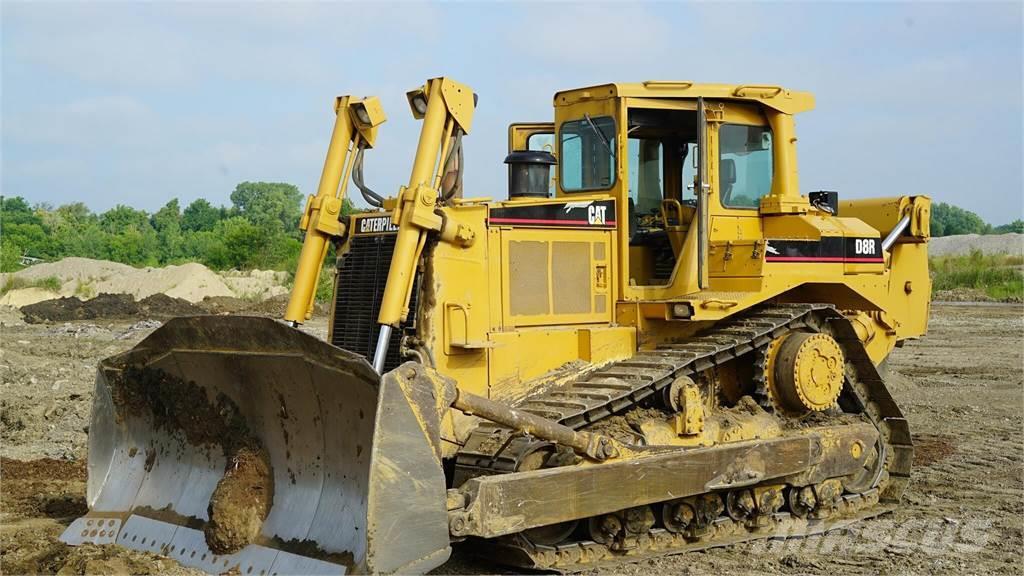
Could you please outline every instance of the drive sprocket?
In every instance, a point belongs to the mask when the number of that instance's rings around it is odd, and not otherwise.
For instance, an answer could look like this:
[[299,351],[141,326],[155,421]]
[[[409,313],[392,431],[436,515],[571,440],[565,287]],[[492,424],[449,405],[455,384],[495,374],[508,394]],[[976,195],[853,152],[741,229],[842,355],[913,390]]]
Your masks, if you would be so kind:
[[835,406],[843,386],[845,360],[840,346],[831,335],[823,332],[793,331],[775,338],[763,349],[761,362],[763,383],[760,392],[761,400],[767,400],[771,408],[786,415],[797,416],[810,412],[823,411]]

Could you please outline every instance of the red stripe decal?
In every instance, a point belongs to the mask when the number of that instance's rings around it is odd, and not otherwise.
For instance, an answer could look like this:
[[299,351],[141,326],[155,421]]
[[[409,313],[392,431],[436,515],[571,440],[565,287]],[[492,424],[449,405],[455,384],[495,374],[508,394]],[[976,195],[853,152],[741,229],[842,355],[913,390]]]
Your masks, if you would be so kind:
[[566,220],[544,219],[505,218],[492,218],[487,219],[490,223],[505,224],[535,224],[558,225],[581,226],[608,226],[613,227],[617,223],[614,221],[608,221],[603,224],[597,225],[592,225],[586,220]]
[[865,263],[883,263],[885,259],[879,258],[849,257],[850,258],[838,257],[810,257],[796,256],[792,257],[784,256],[766,256],[766,261],[771,262],[842,262]]

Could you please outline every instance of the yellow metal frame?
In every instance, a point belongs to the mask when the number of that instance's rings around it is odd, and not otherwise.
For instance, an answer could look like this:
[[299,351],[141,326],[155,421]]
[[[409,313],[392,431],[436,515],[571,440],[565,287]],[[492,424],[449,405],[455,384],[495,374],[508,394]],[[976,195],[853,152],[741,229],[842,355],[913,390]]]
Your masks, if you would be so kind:
[[[435,78],[408,94],[414,116],[424,121],[408,185],[384,204],[398,233],[379,322],[396,326],[405,315],[412,278],[421,262],[423,275],[417,320],[417,337],[439,372],[455,378],[466,390],[498,399],[513,399],[529,393],[535,386],[565,377],[563,364],[582,361],[592,366],[622,358],[665,341],[683,339],[719,321],[767,301],[830,302],[849,316],[874,361],[881,361],[900,340],[920,336],[926,329],[930,284],[927,267],[929,200],[924,196],[842,201],[838,217],[816,209],[799,193],[794,114],[814,108],[812,95],[773,86],[736,86],[655,81],[639,84],[607,84],[556,93],[553,122],[520,123],[509,126],[509,150],[523,148],[530,134],[551,131],[558,146],[561,123],[588,115],[615,118],[615,183],[603,191],[568,192],[557,186],[554,199],[441,202],[438,172],[448,154],[454,130],[470,131],[474,99],[470,88],[446,78]],[[697,97],[702,98],[706,116],[704,162],[708,191],[707,288],[697,288],[697,225],[689,224],[673,278],[664,286],[636,286],[629,283],[628,168],[626,120],[630,108],[697,110]],[[511,309],[509,243],[518,241],[546,243],[549,253],[546,277],[555,278],[550,250],[555,242],[591,242],[591,312],[557,315],[551,302],[558,282],[549,280],[547,314],[513,315]],[[723,206],[719,189],[718,130],[722,123],[769,126],[773,135],[773,184],[757,210]],[[618,225],[615,230],[549,229],[487,224],[489,211],[498,207],[615,199]],[[765,243],[775,240],[817,241],[823,238],[864,238],[880,241],[907,215],[911,223],[880,262],[860,263],[844,261],[797,264],[767,261]],[[328,190],[336,173],[346,172],[335,147],[354,138],[351,116],[339,114],[325,175]],[[604,271],[598,274],[592,243],[606,241]],[[596,312],[592,295],[600,291],[607,295],[607,309]],[[312,208],[302,222],[306,230],[318,230]],[[445,435],[455,434],[459,417],[447,422]]]
[[306,232],[300,253],[293,287],[284,317],[286,321],[299,324],[311,317],[321,268],[331,240],[341,238],[345,233],[345,224],[340,221],[349,176],[354,166],[357,149],[373,147],[378,128],[386,119],[378,98],[372,97],[357,99],[349,95],[336,98],[334,110],[336,118],[316,196],[309,196],[300,223],[300,229]]

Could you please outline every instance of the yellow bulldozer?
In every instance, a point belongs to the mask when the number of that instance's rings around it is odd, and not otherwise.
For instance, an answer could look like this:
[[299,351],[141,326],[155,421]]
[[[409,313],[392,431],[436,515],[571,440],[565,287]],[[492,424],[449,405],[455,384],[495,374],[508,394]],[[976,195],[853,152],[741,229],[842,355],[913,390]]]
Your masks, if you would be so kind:
[[[463,196],[463,137],[470,133],[478,98],[471,88],[449,78],[434,78],[407,94],[410,110],[423,124],[409,182],[393,198],[377,194],[363,180],[363,160],[385,118],[378,98],[340,97],[335,102],[336,119],[317,195],[309,197],[301,223],[304,245],[285,319],[189,316],[170,320],[131,350],[100,363],[89,440],[88,514],[74,521],[62,537],[66,543],[114,544],[159,554],[214,574],[233,569],[242,574],[423,573],[447,561],[455,544],[498,562],[525,568],[565,571],[776,536],[800,536],[832,530],[893,509],[907,487],[914,452],[907,423],[884,384],[885,361],[895,347],[926,332],[930,293],[927,259],[930,201],[925,195],[849,200],[830,190],[800,194],[794,116],[814,108],[813,95],[776,86],[656,81],[590,86],[554,94],[554,121],[510,125],[507,199]],[[337,254],[327,342],[296,329],[311,317],[317,280],[331,244]],[[342,217],[349,180],[373,209]]]

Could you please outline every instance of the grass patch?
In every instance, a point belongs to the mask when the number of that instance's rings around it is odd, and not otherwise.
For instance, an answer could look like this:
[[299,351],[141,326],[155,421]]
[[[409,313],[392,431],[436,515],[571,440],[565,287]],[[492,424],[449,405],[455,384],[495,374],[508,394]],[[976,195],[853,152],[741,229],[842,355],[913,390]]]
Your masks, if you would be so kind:
[[9,276],[0,288],[0,294],[4,294],[12,290],[27,288],[39,288],[55,292],[59,292],[62,285],[60,279],[55,276],[50,276],[38,279],[27,279],[13,276]]
[[933,282],[933,290],[945,290],[972,289],[981,291],[991,298],[1003,301],[1024,301],[1024,257],[1016,255],[998,254],[985,255],[978,251],[972,251],[969,255],[936,257],[930,259],[929,264]]
[[330,302],[334,291],[335,273],[336,271],[333,263],[327,263],[322,268],[320,274],[315,297],[316,302],[325,304]]
[[83,282],[78,279],[74,293],[80,300],[87,300],[96,296],[96,290],[90,281]]

